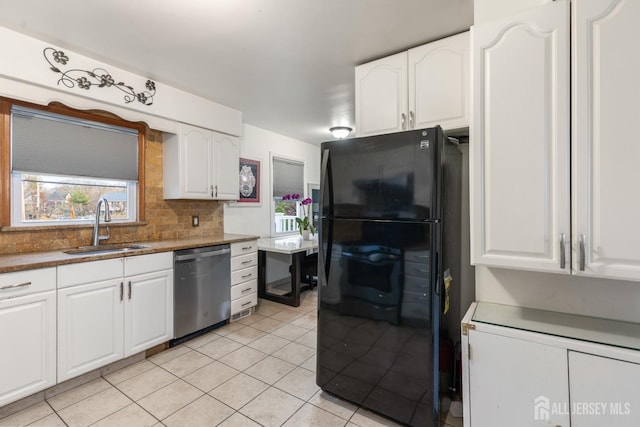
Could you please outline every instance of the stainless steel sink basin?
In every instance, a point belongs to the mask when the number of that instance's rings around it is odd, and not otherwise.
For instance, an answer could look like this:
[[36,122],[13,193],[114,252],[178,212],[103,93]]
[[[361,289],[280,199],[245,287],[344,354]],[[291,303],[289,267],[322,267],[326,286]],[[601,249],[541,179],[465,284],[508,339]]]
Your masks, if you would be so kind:
[[127,252],[149,248],[151,246],[140,244],[136,244],[126,243],[124,244],[109,244],[94,246],[83,246],[76,248],[64,251],[63,252],[67,254],[76,255],[83,255],[98,254],[118,252]]

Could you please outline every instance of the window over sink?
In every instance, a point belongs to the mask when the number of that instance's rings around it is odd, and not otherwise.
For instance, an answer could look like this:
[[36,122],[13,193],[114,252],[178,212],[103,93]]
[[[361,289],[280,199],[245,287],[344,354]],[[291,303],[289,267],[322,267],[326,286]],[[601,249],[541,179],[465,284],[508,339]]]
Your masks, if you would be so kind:
[[133,222],[144,219],[140,213],[143,205],[144,155],[144,126],[92,113],[81,112],[63,107],[45,107],[14,101],[2,100],[2,110],[5,128],[3,132],[2,151],[10,155],[10,162],[2,162],[2,187],[10,189],[10,195],[2,195],[2,226],[10,225],[16,227],[64,225],[91,223],[95,220],[95,208],[99,199],[106,198],[109,203],[113,222]]

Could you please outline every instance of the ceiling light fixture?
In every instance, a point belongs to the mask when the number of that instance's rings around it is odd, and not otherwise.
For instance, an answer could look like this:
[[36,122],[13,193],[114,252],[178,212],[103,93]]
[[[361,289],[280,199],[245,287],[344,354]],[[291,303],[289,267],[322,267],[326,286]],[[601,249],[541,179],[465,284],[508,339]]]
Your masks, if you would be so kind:
[[334,138],[341,139],[347,137],[352,130],[352,128],[344,126],[337,126],[329,129],[329,130],[332,134]]

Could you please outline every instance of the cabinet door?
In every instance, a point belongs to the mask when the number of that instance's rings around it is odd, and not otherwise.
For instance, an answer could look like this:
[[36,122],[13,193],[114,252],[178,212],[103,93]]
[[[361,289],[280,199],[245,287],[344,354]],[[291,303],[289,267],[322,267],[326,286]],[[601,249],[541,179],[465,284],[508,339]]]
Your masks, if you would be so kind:
[[407,51],[358,66],[355,70],[356,116],[356,130],[357,136],[365,136],[389,133],[405,130],[408,124],[407,109]]
[[63,381],[118,360],[123,357],[123,293],[122,280],[112,280],[108,281],[71,287],[58,290],[58,381]]
[[213,153],[212,149],[213,133],[209,130],[186,125],[181,125],[180,156],[182,164],[180,169],[181,181],[181,198],[202,199],[212,199],[212,169]]
[[473,114],[471,164],[472,262],[481,265],[570,273],[570,259],[560,236],[570,239],[569,172],[569,7],[568,1],[559,1],[530,10],[521,16],[472,27],[473,83]]
[[408,75],[409,127],[418,129],[440,125],[444,130],[469,127],[469,59],[470,41],[469,32],[460,34],[408,50]]
[[632,363],[586,354],[574,352],[569,352],[569,381],[571,401],[571,427],[598,427],[602,426],[633,427],[640,425],[640,396],[637,390],[637,386],[640,381],[640,365]]
[[55,290],[26,296],[0,300],[0,340],[3,344],[3,348],[0,352],[0,407],[14,401],[54,385],[56,381],[56,323]]
[[537,426],[542,424],[557,426],[569,426],[569,413],[554,413],[548,409],[550,402],[569,402],[569,393],[567,379],[567,353],[565,349],[488,333],[470,330],[468,337],[470,356],[468,363],[469,375],[470,427],[499,426]]
[[173,270],[165,270],[152,273],[125,278],[126,296],[124,328],[124,353],[126,357],[170,340],[173,336]]
[[213,182],[214,188],[214,198],[221,200],[237,200],[239,195],[239,138],[214,132],[214,159],[213,172],[214,178]]
[[[580,0],[573,3],[574,24],[573,31],[573,124],[573,173],[574,211],[573,226],[574,252],[573,257],[575,274],[635,280],[640,279],[640,230],[637,223],[640,216],[640,200],[636,195],[636,187],[640,179],[640,145],[633,141],[640,132],[640,109],[637,104],[640,97],[640,57],[637,53],[640,30],[636,20],[640,15],[640,2],[631,0],[624,1],[606,0]],[[583,243],[585,259],[584,270],[581,265],[581,240]]]

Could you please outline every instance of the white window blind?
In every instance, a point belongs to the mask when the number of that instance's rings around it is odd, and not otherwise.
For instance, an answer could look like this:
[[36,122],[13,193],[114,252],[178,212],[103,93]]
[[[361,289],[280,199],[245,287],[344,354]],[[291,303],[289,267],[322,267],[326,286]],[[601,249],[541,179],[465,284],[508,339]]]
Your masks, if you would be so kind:
[[138,181],[138,131],[104,124],[17,106],[12,106],[12,171],[24,173],[65,175],[133,181]]
[[298,194],[303,198],[304,192],[304,163],[275,157],[273,159],[273,197],[281,197],[286,194]]

